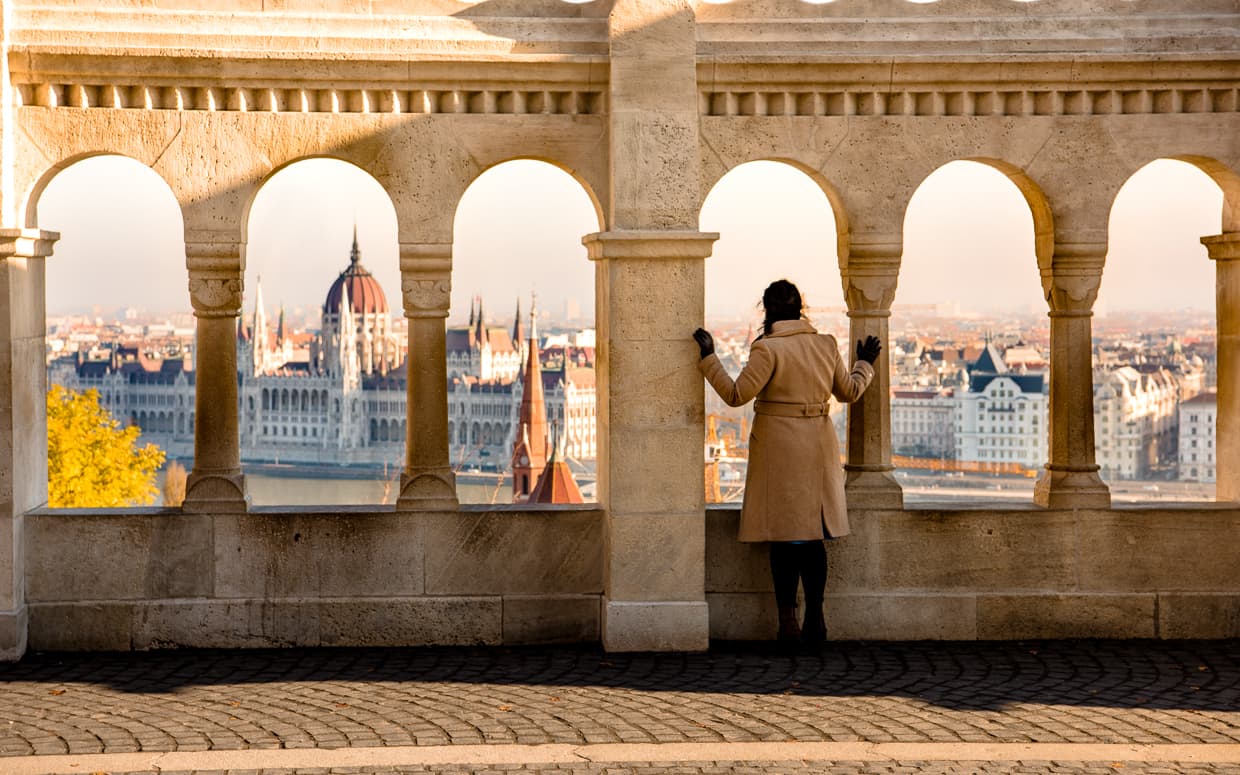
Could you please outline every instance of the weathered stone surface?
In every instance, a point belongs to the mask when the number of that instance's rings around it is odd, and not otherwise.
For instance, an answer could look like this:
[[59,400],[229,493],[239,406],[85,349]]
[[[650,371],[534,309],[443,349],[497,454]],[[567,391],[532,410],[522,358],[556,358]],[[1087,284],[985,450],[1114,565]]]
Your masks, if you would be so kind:
[[19,660],[26,650],[28,634],[28,610],[25,606],[15,611],[0,611],[0,662]]
[[608,519],[608,549],[610,553],[607,593],[614,600],[675,601],[700,600],[704,593],[704,522],[700,512],[681,514],[613,514]]
[[1158,637],[1171,640],[1178,639],[1240,639],[1240,594],[1232,592],[1210,594],[1198,593],[1165,592],[1158,594],[1157,607],[1157,628]]
[[875,548],[879,565],[878,583],[885,589],[898,590],[929,589],[962,591],[975,590],[1058,589],[1074,580],[1077,558],[1074,517],[1069,512],[950,511],[881,512]]
[[416,595],[423,593],[425,543],[417,518],[390,513],[343,512],[335,513],[262,513],[216,517],[214,556],[216,568],[215,595],[234,598],[370,596]]
[[659,651],[703,651],[708,647],[709,639],[708,619],[709,614],[706,602],[674,602],[612,601],[604,599],[602,638],[604,647],[609,651],[624,652]]
[[941,594],[907,595],[895,593],[827,595],[825,607],[829,638],[836,640],[972,640],[978,637],[976,598],[969,594]]
[[154,512],[139,515],[91,510],[61,510],[28,516],[26,525],[28,552],[26,571],[28,600],[35,602],[131,600],[209,595],[213,588],[213,517]]
[[603,515],[601,511],[573,508],[503,513],[471,510],[449,515],[431,515],[421,518],[420,530],[425,542],[424,556],[426,593],[434,595],[526,595],[601,594],[603,586]]
[[1155,636],[1155,616],[1156,596],[1152,594],[1042,594],[1017,595],[977,595],[977,638],[985,640],[1048,638],[1151,638]]
[[1240,514],[1230,510],[1175,508],[1158,511],[1127,509],[1083,514],[1078,522],[1077,537],[1082,555],[1079,564],[1079,581],[1082,590],[1113,591],[1226,590],[1236,582],[1240,565]]
[[345,601],[325,599],[319,605],[320,646],[493,645],[501,644],[503,630],[502,601],[499,597],[470,598],[425,597],[398,600],[358,599]]
[[126,602],[74,602],[70,603],[34,603],[29,606],[29,647],[33,650],[56,651],[126,651],[131,649],[131,632],[135,608],[141,604]]
[[556,596],[504,596],[503,601],[503,644],[514,645],[594,642],[600,640],[601,597],[596,595]]

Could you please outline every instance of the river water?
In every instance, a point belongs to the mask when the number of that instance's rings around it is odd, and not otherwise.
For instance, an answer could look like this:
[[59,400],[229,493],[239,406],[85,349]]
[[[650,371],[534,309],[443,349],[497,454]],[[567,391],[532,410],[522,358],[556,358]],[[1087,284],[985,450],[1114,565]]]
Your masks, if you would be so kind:
[[[369,504],[393,503],[397,494],[397,485],[393,484],[385,490],[384,482],[378,475],[373,479],[350,479],[273,476],[267,474],[246,472],[246,484],[253,505],[262,506],[364,505]],[[511,485],[509,481],[481,483],[458,479],[457,486],[458,497],[462,503],[511,503]]]

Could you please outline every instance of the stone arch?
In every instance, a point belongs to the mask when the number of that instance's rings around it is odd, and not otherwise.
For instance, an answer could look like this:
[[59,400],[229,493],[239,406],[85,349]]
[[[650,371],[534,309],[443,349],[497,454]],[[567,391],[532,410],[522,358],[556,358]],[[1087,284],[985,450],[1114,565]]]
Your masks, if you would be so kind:
[[249,242],[249,228],[254,204],[264,187],[274,178],[290,168],[303,162],[315,160],[329,160],[346,164],[363,173],[384,191],[395,211],[395,201],[391,190],[384,183],[382,179],[358,159],[349,158],[347,154],[336,152],[298,154],[280,162],[250,184],[246,193],[240,221],[242,243]]
[[1221,231],[1225,233],[1240,231],[1240,175],[1229,166],[1209,157],[1190,155],[1172,155],[1164,158],[1191,164],[1212,179],[1223,193],[1223,207],[1221,215]]
[[167,190],[179,204],[175,186],[154,167],[129,154],[113,150],[93,150],[71,154],[49,166],[36,178],[20,201],[18,219],[27,228],[39,228],[38,217],[38,204],[46,189],[57,175],[78,163],[93,158],[112,156],[127,159],[149,170],[163,183]]
[[727,176],[744,165],[760,161],[774,162],[788,166],[802,173],[815,183],[827,199],[835,222],[836,238],[836,247],[841,269],[846,268],[850,233],[849,218],[841,191],[819,170],[804,162],[786,155],[775,154],[754,156],[740,160],[736,163],[721,169],[711,180],[704,179],[700,191],[699,214],[712,193]]
[[1027,205],[1033,222],[1034,250],[1039,270],[1049,271],[1053,260],[1055,236],[1055,222],[1050,201],[1042,189],[1023,168],[1009,162],[992,157],[978,156],[969,156],[956,159],[950,159],[935,167],[913,188],[909,196],[903,203],[905,218],[912,198],[930,176],[951,162],[962,161],[977,163],[992,168],[1004,176],[1016,189]]
[[600,232],[606,229],[606,216],[603,205],[592,184],[579,170],[568,164],[549,155],[531,155],[520,154],[504,157],[479,168],[475,174],[465,180],[456,194],[452,209],[454,216],[460,205],[461,200],[472,186],[486,174],[497,168],[515,161],[533,161],[547,164],[567,174],[580,186],[587,196],[594,210]]

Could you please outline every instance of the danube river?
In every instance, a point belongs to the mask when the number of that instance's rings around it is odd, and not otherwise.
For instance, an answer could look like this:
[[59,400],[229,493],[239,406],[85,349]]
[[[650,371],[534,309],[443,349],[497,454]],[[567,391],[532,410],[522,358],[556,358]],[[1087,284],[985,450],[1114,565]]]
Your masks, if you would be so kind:
[[[380,475],[372,479],[360,478],[314,478],[290,476],[274,476],[263,473],[246,472],[246,484],[253,506],[276,506],[353,505],[393,503],[397,494],[397,483],[386,487]],[[493,478],[488,481],[473,481],[474,477],[459,477],[457,483],[458,496],[462,503],[511,503],[511,485],[508,479]]]

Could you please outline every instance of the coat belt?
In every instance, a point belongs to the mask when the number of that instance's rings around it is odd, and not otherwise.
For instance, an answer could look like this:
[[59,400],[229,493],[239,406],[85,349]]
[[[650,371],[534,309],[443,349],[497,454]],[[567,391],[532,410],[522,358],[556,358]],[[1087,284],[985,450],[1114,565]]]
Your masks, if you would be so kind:
[[828,414],[828,400],[816,403],[799,403],[762,400],[755,400],[754,409],[756,414],[786,417],[803,417],[807,418],[820,417]]

